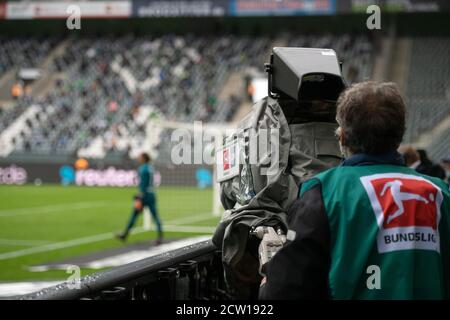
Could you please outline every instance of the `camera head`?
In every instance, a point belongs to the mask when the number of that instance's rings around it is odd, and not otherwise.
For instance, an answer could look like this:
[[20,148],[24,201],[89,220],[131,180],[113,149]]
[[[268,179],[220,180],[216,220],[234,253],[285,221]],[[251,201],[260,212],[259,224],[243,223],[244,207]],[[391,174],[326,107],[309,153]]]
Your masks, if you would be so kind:
[[303,48],[285,47],[274,47],[270,59],[270,63],[265,64],[265,69],[268,74],[268,86],[269,96],[280,101],[295,101],[297,106],[301,108],[302,112],[319,113],[317,114],[335,112],[336,102],[342,91],[347,87],[341,73],[341,65],[334,50],[328,49]]

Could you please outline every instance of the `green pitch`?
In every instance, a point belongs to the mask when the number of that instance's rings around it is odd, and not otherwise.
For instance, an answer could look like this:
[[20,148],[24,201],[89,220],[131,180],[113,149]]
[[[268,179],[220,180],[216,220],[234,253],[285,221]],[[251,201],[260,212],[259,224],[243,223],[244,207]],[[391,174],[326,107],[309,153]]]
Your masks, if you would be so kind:
[[[53,280],[66,279],[68,275],[63,271],[30,272],[26,267],[121,246],[124,244],[112,238],[112,234],[123,229],[130,213],[132,202],[132,197],[136,192],[136,188],[101,188],[49,186],[0,186],[0,282],[26,280]],[[219,219],[211,215],[212,197],[212,190],[182,187],[162,187],[157,189],[158,206],[161,218],[166,229],[165,234],[167,238],[182,238],[212,233]],[[156,236],[152,230],[130,235],[128,243],[152,239]],[[98,271],[83,269],[82,275]],[[142,226],[142,216],[135,226]]]

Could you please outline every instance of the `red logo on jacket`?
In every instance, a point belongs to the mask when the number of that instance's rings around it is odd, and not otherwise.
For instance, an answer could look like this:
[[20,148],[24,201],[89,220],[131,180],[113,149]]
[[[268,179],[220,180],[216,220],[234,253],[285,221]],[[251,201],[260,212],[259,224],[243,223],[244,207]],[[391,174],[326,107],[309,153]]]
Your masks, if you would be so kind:
[[378,249],[380,253],[393,251],[418,249],[440,251],[439,233],[438,229],[440,218],[440,208],[443,198],[442,191],[430,181],[420,176],[398,173],[385,173],[361,177],[361,181],[368,195],[379,229],[377,237]]
[[383,224],[384,228],[402,227],[411,226],[419,226],[430,227],[437,230],[437,209],[436,201],[438,189],[428,181],[424,180],[397,178],[381,178],[370,181],[373,187],[383,212],[384,219]]

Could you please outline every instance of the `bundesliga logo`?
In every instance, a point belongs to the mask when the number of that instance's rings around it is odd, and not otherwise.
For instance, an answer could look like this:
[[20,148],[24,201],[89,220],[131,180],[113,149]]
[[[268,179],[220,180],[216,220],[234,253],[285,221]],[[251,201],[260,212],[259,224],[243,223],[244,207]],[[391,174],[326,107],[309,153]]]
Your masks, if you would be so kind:
[[378,251],[381,253],[402,250],[411,250],[415,249],[430,250],[439,252],[440,248],[438,227],[440,218],[440,208],[443,197],[441,190],[431,182],[421,177],[412,175],[387,173],[362,177],[361,181],[369,197],[377,222],[379,229],[377,237]]
[[228,170],[230,167],[230,149],[228,148],[223,150],[223,168],[224,170]]

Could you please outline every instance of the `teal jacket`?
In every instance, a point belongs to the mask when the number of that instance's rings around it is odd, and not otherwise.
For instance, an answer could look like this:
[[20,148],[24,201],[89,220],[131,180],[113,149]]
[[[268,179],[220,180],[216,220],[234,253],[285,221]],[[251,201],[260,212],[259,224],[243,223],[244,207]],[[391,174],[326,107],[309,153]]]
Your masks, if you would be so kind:
[[267,265],[267,282],[260,292],[261,298],[272,299],[327,298],[340,299],[450,299],[450,194],[448,186],[442,180],[420,174],[400,164],[395,154],[383,157],[373,157],[365,155],[357,155],[345,161],[343,165],[321,173],[301,185],[299,198],[289,211],[289,223],[288,242]]

